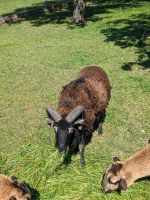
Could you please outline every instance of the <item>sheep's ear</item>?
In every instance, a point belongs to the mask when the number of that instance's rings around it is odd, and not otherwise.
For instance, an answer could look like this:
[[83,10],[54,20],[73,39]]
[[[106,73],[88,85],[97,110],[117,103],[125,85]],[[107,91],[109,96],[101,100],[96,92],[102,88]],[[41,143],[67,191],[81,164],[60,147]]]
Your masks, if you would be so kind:
[[48,118],[47,119],[47,123],[49,128],[53,127],[54,123],[54,121],[52,119]]
[[149,137],[148,144],[150,144],[150,139]]
[[83,124],[85,120],[83,119],[77,119],[79,120],[75,121],[74,125],[76,125],[78,129],[78,130],[82,130]]
[[113,160],[114,162],[121,161],[118,157],[113,157]]
[[120,189],[125,190],[127,190],[127,183],[125,179],[123,178],[121,178],[119,184]]

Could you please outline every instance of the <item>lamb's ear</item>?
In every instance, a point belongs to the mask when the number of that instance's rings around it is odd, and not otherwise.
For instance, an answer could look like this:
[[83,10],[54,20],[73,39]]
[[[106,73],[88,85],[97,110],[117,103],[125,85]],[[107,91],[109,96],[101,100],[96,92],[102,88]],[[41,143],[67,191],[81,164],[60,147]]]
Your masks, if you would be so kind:
[[150,144],[150,139],[149,137],[148,144]]
[[116,176],[118,172],[119,172],[122,167],[122,163],[119,163],[115,162],[117,163],[113,163],[111,167],[110,171],[112,171],[115,176]]
[[15,176],[11,176],[11,178],[13,181],[17,180],[17,177]]
[[113,157],[113,160],[114,162],[121,161],[118,157]]
[[12,196],[8,199],[11,200],[17,200],[16,197]]
[[121,178],[119,184],[119,188],[122,190],[127,190],[127,183],[125,179],[123,178]]
[[15,187],[21,190],[22,190],[24,196],[24,194],[26,194],[30,193],[30,191],[28,187],[27,187],[25,183],[18,182],[17,180],[13,180],[12,183]]

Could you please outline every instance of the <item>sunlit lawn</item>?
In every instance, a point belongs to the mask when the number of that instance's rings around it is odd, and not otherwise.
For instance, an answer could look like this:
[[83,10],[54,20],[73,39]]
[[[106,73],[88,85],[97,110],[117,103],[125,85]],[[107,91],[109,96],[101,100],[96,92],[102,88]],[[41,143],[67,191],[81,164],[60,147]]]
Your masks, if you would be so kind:
[[[98,7],[102,4],[88,10],[90,16],[85,27],[69,28],[67,22],[72,20],[70,13],[58,13],[52,17],[48,16],[29,18],[17,24],[0,26],[0,57],[1,79],[1,97],[0,158],[0,170],[2,174],[15,175],[21,180],[27,182],[30,186],[38,191],[34,193],[33,199],[50,200],[98,200],[102,199],[119,200],[150,200],[150,180],[139,181],[132,185],[126,192],[105,194],[101,190],[101,184],[102,176],[106,169],[112,161],[112,156],[119,156],[124,160],[130,155],[147,145],[149,136],[150,102],[150,76],[148,66],[138,62],[139,54],[139,48],[136,44],[136,35],[127,28],[127,32],[122,32],[127,24],[123,20],[131,20],[137,16],[142,15],[147,16],[149,12],[150,3],[138,1],[140,2],[133,5],[119,4],[115,6]],[[103,67],[108,74],[112,87],[112,93],[104,125],[104,134],[100,139],[97,135],[97,132],[94,133],[92,141],[86,148],[85,155],[86,165],[83,169],[79,163],[79,155],[73,156],[72,161],[68,166],[61,165],[61,158],[54,146],[54,131],[47,128],[45,117],[45,108],[47,104],[57,106],[59,94],[62,86],[75,78],[80,70],[85,66],[91,64],[95,64]],[[32,2],[14,0],[15,5],[14,9],[8,9],[6,1],[1,1],[0,6],[0,14],[11,12],[17,8],[17,1],[21,7],[31,6]],[[130,70],[125,70],[123,66],[131,62],[135,63]],[[57,15],[61,15],[60,21],[54,19]],[[126,43],[124,47],[117,41]],[[111,29],[116,29],[112,36]],[[42,1],[33,1],[33,4],[38,3]],[[129,39],[133,42],[129,45]],[[91,11],[96,12],[94,16]]]

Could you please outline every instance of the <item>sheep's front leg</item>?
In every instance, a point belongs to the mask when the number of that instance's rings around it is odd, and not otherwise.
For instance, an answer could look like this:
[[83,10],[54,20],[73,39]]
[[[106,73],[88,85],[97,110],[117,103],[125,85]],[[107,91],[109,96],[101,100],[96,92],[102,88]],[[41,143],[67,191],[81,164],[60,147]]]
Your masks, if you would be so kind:
[[81,165],[85,165],[84,153],[85,141],[84,135],[82,135],[81,138],[79,145],[80,157],[80,161]]

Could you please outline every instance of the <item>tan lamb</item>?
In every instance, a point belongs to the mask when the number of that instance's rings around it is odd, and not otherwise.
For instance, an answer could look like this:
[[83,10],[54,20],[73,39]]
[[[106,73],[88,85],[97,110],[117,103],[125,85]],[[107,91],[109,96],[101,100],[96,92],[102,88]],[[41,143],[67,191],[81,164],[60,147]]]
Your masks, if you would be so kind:
[[13,176],[11,177],[0,174],[0,200],[31,200],[31,195],[29,190],[25,184],[18,182],[16,177]]
[[105,192],[108,192],[116,190],[125,190],[132,184],[137,180],[141,178],[150,176],[150,145],[149,145],[143,149],[132,156],[128,159],[122,162],[119,158],[115,157],[113,158],[114,162],[107,170],[104,176],[102,183],[102,187]]

